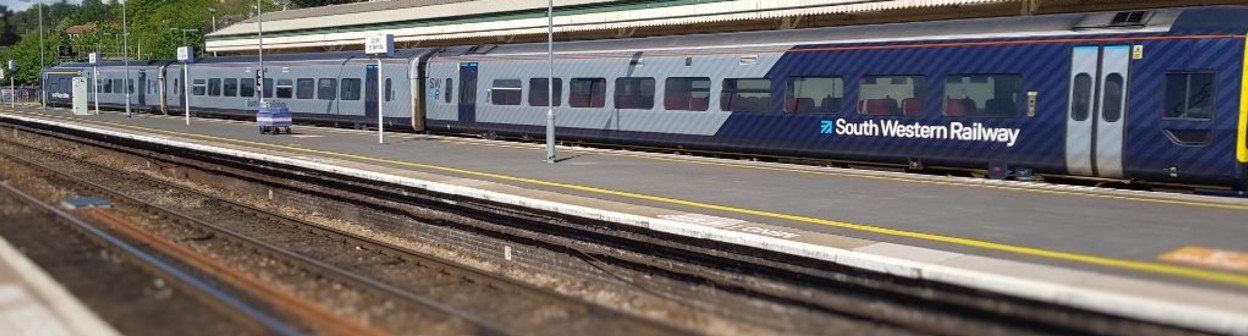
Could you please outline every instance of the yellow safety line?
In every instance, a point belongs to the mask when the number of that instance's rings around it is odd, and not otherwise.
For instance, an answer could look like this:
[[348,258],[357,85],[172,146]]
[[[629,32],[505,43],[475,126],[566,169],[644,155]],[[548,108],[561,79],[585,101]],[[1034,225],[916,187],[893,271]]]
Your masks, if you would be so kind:
[[[1016,186],[1000,185],[908,178],[910,177],[875,175],[851,172],[838,172],[796,168],[775,167],[695,160],[676,158],[667,158],[641,154],[617,153],[572,149],[565,149],[571,152],[690,164],[747,169],[826,176],[857,178],[897,182],[980,188],[997,190],[1069,196],[1077,196],[1116,200],[1143,202],[1248,211],[1248,205],[1239,204],[1211,203],[1168,199],[1105,194],[1071,190],[1042,189]],[[437,141],[444,143],[525,150],[543,150],[538,147],[515,145],[486,143],[471,141],[445,139]],[[318,128],[322,132],[351,135],[372,135],[348,130],[337,130]],[[227,124],[244,124],[247,122],[223,120],[212,121]],[[73,120],[88,122],[98,122],[94,120],[66,117],[58,117]],[[418,139],[422,137],[409,135],[401,138],[408,139]]]
[[835,227],[892,236],[939,242],[1055,259],[1118,268],[1184,277],[1248,287],[1248,276],[1156,263],[1134,261],[1028,247],[957,237],[901,230],[846,222],[705,203],[573,184],[548,181],[427,164],[370,157],[366,156],[311,149],[213,136],[181,133],[177,132],[105,121],[99,121],[119,127],[207,139],[300,152],[311,153],[359,160],[436,170],[474,176],[609,195],[750,215]]

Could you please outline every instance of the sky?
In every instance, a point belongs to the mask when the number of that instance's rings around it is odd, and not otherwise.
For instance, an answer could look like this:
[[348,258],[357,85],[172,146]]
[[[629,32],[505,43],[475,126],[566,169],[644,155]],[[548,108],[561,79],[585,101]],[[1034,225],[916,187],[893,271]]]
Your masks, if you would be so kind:
[[[47,3],[59,2],[61,0],[29,0],[29,3],[18,0],[0,0],[0,5],[4,5],[11,10],[15,11],[19,11],[27,8],[40,1]],[[68,2],[76,4],[81,3],[81,0],[68,0]]]

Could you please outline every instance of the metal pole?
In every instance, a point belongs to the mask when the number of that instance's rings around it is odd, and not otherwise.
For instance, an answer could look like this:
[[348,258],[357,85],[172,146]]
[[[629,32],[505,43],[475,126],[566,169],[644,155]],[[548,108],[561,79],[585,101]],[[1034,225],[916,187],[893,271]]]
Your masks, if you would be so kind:
[[17,93],[15,90],[15,79],[14,81],[15,75],[12,73],[15,73],[15,71],[11,71],[10,78],[11,103],[11,109],[15,109],[16,102],[17,98]]
[[[94,99],[95,111],[98,116],[100,114],[99,103],[99,96],[98,96],[100,88],[99,87],[101,83],[98,77],[99,77],[98,67],[93,64],[93,70],[94,90]],[[97,55],[97,63],[99,58]]]
[[546,131],[546,161],[549,163],[556,163],[555,136],[555,115],[553,107],[554,86],[553,41],[553,0],[548,0],[548,84],[548,107]]
[[184,104],[185,112],[185,121],[187,126],[191,125],[190,124],[190,98],[191,96],[189,92],[189,64],[185,62],[183,64],[184,76],[182,80],[184,85],[184,94],[185,100]]
[[377,61],[377,69],[378,101],[377,105],[378,121],[378,138],[379,144],[384,144],[384,125],[383,121],[384,91],[383,80],[384,76],[382,70],[382,60],[381,56],[378,56]]
[[266,73],[264,65],[263,52],[263,29],[262,6],[261,0],[257,0],[257,10],[258,40],[259,72],[260,70],[260,83],[258,83],[257,88],[261,88],[259,95],[259,105],[263,108],[265,100],[262,87]]
[[131,95],[130,71],[128,59],[128,28],[126,14],[126,2],[122,0],[123,14],[123,44],[124,48],[123,53],[123,58],[125,66],[125,71],[126,73],[125,82],[122,89],[126,92],[125,97],[126,101],[125,105],[126,117],[131,119],[132,115],[130,103]]
[[40,43],[40,64],[38,68],[40,73],[41,87],[41,104],[45,113],[47,108],[46,103],[46,76],[44,75],[42,70],[46,63],[44,59],[45,58],[43,28],[42,2],[39,2],[38,4]]

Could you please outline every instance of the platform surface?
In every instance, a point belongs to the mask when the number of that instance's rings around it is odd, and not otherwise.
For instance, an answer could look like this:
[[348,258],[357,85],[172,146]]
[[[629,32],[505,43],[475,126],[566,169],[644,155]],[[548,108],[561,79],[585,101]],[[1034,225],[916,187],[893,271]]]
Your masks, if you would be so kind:
[[106,324],[62,287],[4,239],[0,237],[0,334],[17,336],[51,336],[88,335],[109,336],[118,334],[112,327]]
[[[852,250],[908,261],[999,273],[1004,276],[1032,278],[1094,290],[1100,288],[1198,304],[1219,301],[1213,309],[1248,314],[1248,244],[1248,199],[1185,195],[858,170],[706,158],[614,150],[560,147],[561,163],[547,164],[540,144],[428,135],[388,133],[384,144],[378,144],[376,132],[295,125],[294,135],[260,135],[253,122],[193,118],[189,127],[180,116],[135,115],[132,119],[112,111],[92,116],[75,116],[55,108],[46,113],[30,108],[13,111],[5,107],[0,113],[173,139],[274,153],[332,165],[355,166],[398,174],[421,174],[425,178],[471,185],[477,181],[498,184],[486,189],[559,201],[564,196],[580,199],[580,205],[594,206],[599,199],[602,207],[751,234]],[[1021,265],[1028,266],[1018,274],[1005,274]]]

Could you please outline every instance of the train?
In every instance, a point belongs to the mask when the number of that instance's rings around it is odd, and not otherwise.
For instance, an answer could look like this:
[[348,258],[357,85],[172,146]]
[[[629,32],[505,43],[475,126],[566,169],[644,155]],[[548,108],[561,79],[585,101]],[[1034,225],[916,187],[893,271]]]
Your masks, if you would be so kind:
[[531,138],[543,138],[551,95],[559,139],[616,145],[804,158],[927,169],[980,171],[997,178],[1045,176],[1244,190],[1248,187],[1248,105],[1245,81],[1248,7],[1209,6],[798,29],[560,42],[554,43],[554,77],[549,84],[546,43],[491,44],[402,49],[391,57],[375,58],[358,51],[267,55],[263,83],[257,83],[257,56],[214,57],[187,64],[171,61],[131,61],[127,73],[121,62],[65,63],[43,70],[50,105],[70,105],[72,77],[87,77],[91,103],[110,109],[124,108],[128,89],[131,109],[179,115],[187,103],[194,114],[244,118],[254,116],[258,95],[285,103],[297,121],[368,127],[381,121],[391,130]]

